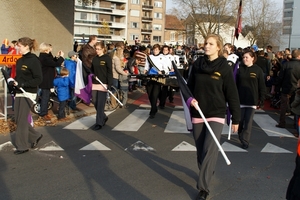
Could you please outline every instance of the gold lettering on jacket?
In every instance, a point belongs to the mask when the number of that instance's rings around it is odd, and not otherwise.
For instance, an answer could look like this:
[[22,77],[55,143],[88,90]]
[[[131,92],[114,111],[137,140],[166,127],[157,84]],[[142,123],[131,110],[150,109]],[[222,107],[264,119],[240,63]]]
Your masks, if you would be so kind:
[[222,75],[218,72],[214,72],[211,76],[212,79],[219,80],[221,76]]
[[21,70],[26,71],[28,67],[26,65],[22,65]]
[[252,78],[256,78],[256,73],[250,73],[250,77]]
[[100,65],[105,65],[106,62],[104,61],[100,61]]

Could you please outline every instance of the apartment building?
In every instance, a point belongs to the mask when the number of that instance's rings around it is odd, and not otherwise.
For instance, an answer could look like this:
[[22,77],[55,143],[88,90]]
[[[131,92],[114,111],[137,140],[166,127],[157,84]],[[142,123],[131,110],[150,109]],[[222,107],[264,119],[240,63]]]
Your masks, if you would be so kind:
[[282,34],[280,40],[280,50],[285,50],[283,49],[287,48],[293,49],[300,48],[300,25],[299,27],[300,19],[300,1],[298,0],[284,0],[283,4],[283,9],[282,30]]
[[75,0],[74,25],[74,39],[81,43],[87,42],[88,37],[91,35],[96,35],[100,40],[104,40],[108,42],[125,41],[130,45],[135,44],[136,37],[144,45],[158,43],[162,44],[164,41],[164,32],[165,24],[164,20],[166,4],[166,0],[104,0],[98,1],[93,5],[87,5],[77,0]]
[[128,27],[127,36],[127,40],[128,44],[133,45],[135,42],[135,40],[137,37],[141,44],[154,44],[156,43],[163,44],[164,42],[165,18],[164,18],[166,10],[166,0],[128,0],[128,20],[127,29]]
[[92,5],[88,5],[78,1],[79,0],[75,0],[74,23],[74,40],[83,43],[87,42],[89,35],[97,35],[98,38],[107,42],[125,41],[127,36],[127,28],[128,0],[104,0],[98,1]]

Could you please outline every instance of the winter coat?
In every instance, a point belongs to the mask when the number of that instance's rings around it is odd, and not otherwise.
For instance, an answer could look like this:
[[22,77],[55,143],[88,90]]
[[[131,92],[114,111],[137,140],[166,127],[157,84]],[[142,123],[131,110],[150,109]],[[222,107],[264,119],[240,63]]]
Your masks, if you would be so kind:
[[61,101],[65,101],[69,99],[70,98],[69,89],[69,81],[68,77],[58,77],[54,79],[53,83],[57,90],[58,99],[61,103]]

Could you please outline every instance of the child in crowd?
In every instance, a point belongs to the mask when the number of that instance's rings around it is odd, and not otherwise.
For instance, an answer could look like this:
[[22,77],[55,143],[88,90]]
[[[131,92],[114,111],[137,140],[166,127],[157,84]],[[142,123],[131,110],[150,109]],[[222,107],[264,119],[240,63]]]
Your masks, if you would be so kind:
[[67,120],[65,112],[65,107],[67,106],[67,102],[70,97],[69,94],[69,80],[68,75],[69,77],[69,71],[64,67],[62,67],[60,71],[60,75],[55,78],[53,82],[53,83],[57,90],[58,99],[59,101],[59,105],[58,120],[61,121],[65,121]]
[[295,115],[295,121],[297,134],[295,134],[295,136],[299,136],[299,131],[300,133],[299,127],[300,129],[299,124],[300,126],[299,122],[300,110],[300,80],[298,80],[296,94],[295,98],[292,104],[291,105],[291,110]]

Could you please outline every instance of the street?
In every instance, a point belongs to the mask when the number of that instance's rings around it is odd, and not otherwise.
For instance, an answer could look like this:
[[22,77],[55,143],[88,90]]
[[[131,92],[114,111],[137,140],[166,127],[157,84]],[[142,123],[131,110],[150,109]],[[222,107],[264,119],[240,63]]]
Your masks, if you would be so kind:
[[[37,148],[22,155],[14,155],[9,136],[0,136],[1,154],[0,199],[140,199],[180,199],[184,200],[195,199],[198,192],[196,188],[196,180],[198,172],[196,161],[196,154],[192,134],[186,131],[183,117],[183,110],[178,104],[176,108],[169,105],[164,109],[159,111],[154,119],[148,119],[149,111],[147,105],[136,103],[130,105],[129,109],[118,109],[108,115],[109,119],[106,125],[98,131],[94,131],[89,128],[95,123],[95,115],[87,116],[70,123],[63,123],[53,127],[40,127],[36,129],[44,135]],[[236,133],[228,140],[228,126],[224,125],[223,135],[221,140],[221,144],[232,164],[228,166],[220,153],[215,173],[209,198],[215,200],[233,199],[254,200],[285,199],[286,189],[293,172],[297,139],[286,129],[281,129],[274,127],[278,117],[274,111],[257,111],[254,118],[252,134],[249,149],[241,149]],[[293,124],[292,118],[288,118],[288,123]]]

